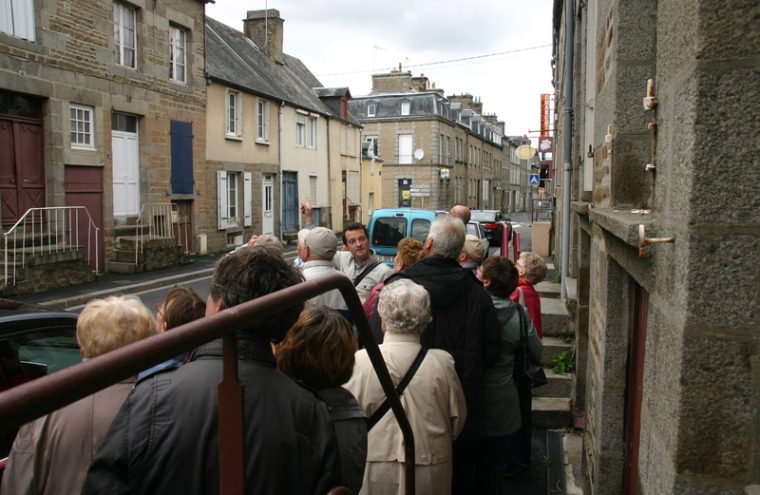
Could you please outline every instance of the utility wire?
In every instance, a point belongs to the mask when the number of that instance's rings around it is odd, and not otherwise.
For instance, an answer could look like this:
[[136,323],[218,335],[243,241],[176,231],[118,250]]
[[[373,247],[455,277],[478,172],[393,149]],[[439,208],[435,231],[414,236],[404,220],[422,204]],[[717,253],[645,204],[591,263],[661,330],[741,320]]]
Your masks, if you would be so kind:
[[[536,50],[551,47],[551,44],[545,44],[536,46],[499,52],[447,60],[432,62],[407,65],[406,68],[418,68],[451,63],[485,58]],[[373,69],[366,69],[362,70],[339,72],[317,75],[317,77],[335,76],[342,75],[377,72]],[[395,69],[395,67],[377,69],[380,71],[389,71]]]

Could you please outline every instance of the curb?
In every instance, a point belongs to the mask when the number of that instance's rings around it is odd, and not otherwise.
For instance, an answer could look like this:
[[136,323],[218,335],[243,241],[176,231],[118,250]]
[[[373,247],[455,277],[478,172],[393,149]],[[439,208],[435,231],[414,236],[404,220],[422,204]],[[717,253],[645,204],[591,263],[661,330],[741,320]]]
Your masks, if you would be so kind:
[[209,276],[213,273],[214,267],[205,269],[194,271],[133,284],[120,286],[88,293],[73,295],[68,297],[37,303],[41,306],[51,309],[60,310],[84,304],[92,299],[106,297],[110,295],[128,293],[132,293],[155,288],[167,285],[175,284],[201,277]]

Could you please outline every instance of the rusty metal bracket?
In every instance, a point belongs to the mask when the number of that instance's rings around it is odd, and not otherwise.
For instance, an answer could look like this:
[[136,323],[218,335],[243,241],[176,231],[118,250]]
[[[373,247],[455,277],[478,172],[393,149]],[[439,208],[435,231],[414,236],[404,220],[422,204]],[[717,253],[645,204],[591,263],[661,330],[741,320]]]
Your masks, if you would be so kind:
[[647,238],[645,231],[645,224],[639,224],[639,258],[644,257],[646,253],[646,246],[651,244],[664,243],[674,243],[676,237],[660,238]]

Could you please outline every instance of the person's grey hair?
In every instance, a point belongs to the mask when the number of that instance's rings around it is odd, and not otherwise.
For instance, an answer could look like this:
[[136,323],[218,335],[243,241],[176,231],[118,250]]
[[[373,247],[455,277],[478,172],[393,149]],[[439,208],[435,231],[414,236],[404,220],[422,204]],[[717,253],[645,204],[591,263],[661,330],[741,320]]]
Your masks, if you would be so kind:
[[432,319],[430,297],[426,289],[408,279],[401,279],[385,286],[380,292],[377,310],[383,322],[386,331],[390,331],[398,333],[412,333],[421,334]]
[[255,241],[254,246],[264,247],[270,249],[280,255],[282,255],[284,251],[282,243],[279,238],[271,234],[263,234]]
[[451,216],[443,215],[436,218],[433,222],[427,238],[433,240],[432,250],[433,254],[442,256],[456,260],[463,249],[466,233],[466,229],[461,219]]

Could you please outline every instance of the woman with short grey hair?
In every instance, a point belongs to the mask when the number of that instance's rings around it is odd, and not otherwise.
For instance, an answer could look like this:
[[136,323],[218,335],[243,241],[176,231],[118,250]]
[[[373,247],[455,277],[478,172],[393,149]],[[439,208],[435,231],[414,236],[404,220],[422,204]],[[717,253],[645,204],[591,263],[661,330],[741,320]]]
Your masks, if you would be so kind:
[[431,320],[430,297],[425,288],[408,280],[400,280],[395,283],[384,287],[381,292],[381,296],[378,303],[378,312],[382,320],[384,331],[421,334]]
[[[411,378],[401,395],[401,401],[413,430],[415,445],[415,481],[417,494],[450,494],[452,475],[452,442],[461,431],[466,419],[466,406],[463,391],[455,370],[453,356],[442,350],[422,350],[420,336],[431,320],[430,296],[425,288],[407,279],[401,279],[384,287],[379,294],[378,312],[382,318],[382,328],[385,333],[383,343],[379,347],[393,383],[398,385],[412,368]],[[366,469],[360,494],[401,494],[405,493],[404,476],[404,453],[403,437],[392,412],[387,411],[376,416],[376,422],[369,431]],[[385,402],[385,395],[380,385],[366,351],[361,349],[357,354],[352,377],[343,387],[351,391],[368,417],[372,418]],[[416,361],[420,364],[415,371],[411,365]]]

